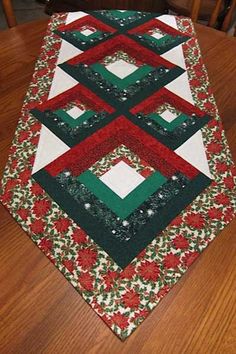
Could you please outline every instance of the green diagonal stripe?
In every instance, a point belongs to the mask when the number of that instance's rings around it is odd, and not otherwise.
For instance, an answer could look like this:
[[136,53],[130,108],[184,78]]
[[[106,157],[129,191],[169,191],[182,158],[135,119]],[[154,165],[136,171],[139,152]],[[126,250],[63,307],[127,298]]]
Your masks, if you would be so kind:
[[113,85],[117,85],[120,89],[125,89],[129,86],[133,84],[138,80],[140,80],[150,72],[154,69],[154,68],[148,65],[144,65],[141,67],[137,68],[137,70],[129,75],[123,79],[120,78],[106,69],[103,65],[99,63],[94,63],[96,64],[91,65],[92,69],[100,74],[105,80],[110,81]]
[[71,34],[75,35],[75,37],[83,41],[88,41],[95,38],[99,37],[102,33],[101,31],[97,31],[93,33],[89,34],[91,35],[86,36],[80,32],[78,31],[72,31]]
[[129,11],[121,12],[117,10],[111,10],[110,13],[114,14],[112,15],[121,19],[129,17],[136,14],[136,11]]
[[85,185],[96,197],[102,201],[115,213],[121,218],[124,219],[128,216],[141,204],[161,186],[167,181],[165,177],[159,172],[155,172],[137,187],[123,199],[121,198],[109,188],[98,178],[94,175],[91,171],[87,170],[78,177],[79,182]]
[[183,114],[181,114],[175,119],[171,122],[170,123],[165,120],[159,115],[155,113],[153,113],[147,116],[169,131],[172,131],[184,122],[189,118],[187,115]]
[[77,119],[73,119],[67,112],[61,109],[59,109],[54,112],[58,117],[59,117],[66,123],[70,125],[70,127],[74,128],[80,125],[81,125],[95,114],[96,114],[95,112],[91,110],[84,113],[79,117]]
[[169,35],[165,35],[161,38],[158,39],[152,36],[145,34],[144,33],[143,37],[154,42],[159,46],[160,46],[164,44],[169,44],[165,42],[168,40],[169,39],[173,39],[173,37]]

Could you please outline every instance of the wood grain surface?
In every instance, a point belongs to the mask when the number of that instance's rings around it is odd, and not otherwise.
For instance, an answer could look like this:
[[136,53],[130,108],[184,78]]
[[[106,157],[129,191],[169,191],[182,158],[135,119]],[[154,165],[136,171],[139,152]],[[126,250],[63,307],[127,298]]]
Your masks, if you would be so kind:
[[[27,354],[34,353],[93,354],[154,353],[172,354],[197,353],[231,354],[236,353],[236,286],[235,282],[236,268],[236,219],[214,241],[138,329],[123,343],[117,338],[74,289],[25,234],[4,208],[0,205],[0,354],[17,353]],[[0,33],[0,174],[2,175],[26,90],[29,84],[46,26],[46,20],[20,26]],[[196,24],[199,41],[212,86],[221,115],[233,156],[236,161],[236,39],[228,37],[223,33]]]

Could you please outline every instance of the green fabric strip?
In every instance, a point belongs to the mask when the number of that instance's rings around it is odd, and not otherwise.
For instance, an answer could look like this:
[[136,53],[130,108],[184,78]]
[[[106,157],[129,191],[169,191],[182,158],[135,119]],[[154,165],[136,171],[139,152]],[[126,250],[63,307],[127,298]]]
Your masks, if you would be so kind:
[[117,76],[105,68],[102,64],[98,63],[94,63],[96,64],[91,65],[94,71],[98,72],[105,80],[109,81],[114,85],[118,86],[121,89],[125,89],[129,86],[133,84],[138,80],[140,80],[150,72],[154,69],[154,68],[148,65],[144,65],[141,67],[137,68],[137,70],[126,77],[122,79]]
[[87,36],[78,31],[74,31],[70,33],[76,36],[75,37],[83,41],[88,41],[95,38],[99,37],[102,33],[101,31],[97,31]]
[[121,19],[126,18],[132,16],[136,14],[136,11],[129,11],[121,12],[118,10],[111,10],[110,13],[112,13],[114,17],[120,18]]
[[[144,37],[143,35],[143,39],[145,38],[145,40],[140,40],[138,37],[138,34],[134,35],[127,35],[138,43],[147,48],[150,49],[156,54],[160,55],[167,52],[177,46],[189,40],[189,37],[182,35],[184,36],[179,36],[175,38],[173,37],[174,39],[168,43],[164,44],[164,42],[161,46],[157,44],[157,46],[153,47],[150,42],[152,42],[150,40],[151,38],[155,39],[152,37],[148,36],[148,38]],[[157,43],[155,42],[153,41],[153,43]],[[157,39],[156,39],[157,41],[159,40]]]
[[154,42],[159,46],[163,45],[164,43],[165,45],[166,40],[171,39],[173,39],[173,37],[169,35],[165,35],[161,38],[158,39],[150,35],[146,34],[144,34],[143,37]]
[[181,114],[175,119],[171,122],[168,122],[159,115],[155,113],[153,113],[147,116],[152,119],[164,128],[168,130],[168,131],[172,131],[183,123],[189,118],[187,115],[183,114]]
[[115,213],[121,218],[124,219],[130,215],[138,206],[152,194],[162,185],[168,180],[159,172],[155,172],[137,187],[123,199],[121,198],[108,187],[98,178],[89,170],[87,170],[78,177],[79,182],[83,183],[97,198],[101,200]]
[[76,119],[72,118],[67,112],[61,109],[59,109],[54,112],[57,116],[61,118],[66,123],[70,125],[70,127],[74,128],[80,125],[81,125],[95,114],[97,113],[91,110],[87,111],[80,116]]

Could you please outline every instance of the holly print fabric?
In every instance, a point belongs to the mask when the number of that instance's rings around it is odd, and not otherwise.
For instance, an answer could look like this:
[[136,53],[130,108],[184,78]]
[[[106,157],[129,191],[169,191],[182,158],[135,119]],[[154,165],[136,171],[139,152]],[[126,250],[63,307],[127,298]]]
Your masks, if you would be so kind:
[[235,167],[233,163],[198,45],[193,26],[190,19],[152,13],[116,10],[57,14],[52,17],[23,107],[1,186],[1,201],[30,237],[120,339],[124,340],[142,322],[205,248],[232,219],[236,211]]

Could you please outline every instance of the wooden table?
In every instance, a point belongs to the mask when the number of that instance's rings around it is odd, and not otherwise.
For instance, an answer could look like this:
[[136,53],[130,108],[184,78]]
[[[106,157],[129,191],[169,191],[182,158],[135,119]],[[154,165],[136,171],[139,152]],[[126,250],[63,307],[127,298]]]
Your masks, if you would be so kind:
[[[111,354],[122,353],[155,353],[172,354],[179,353],[226,354],[235,353],[236,343],[236,291],[235,286],[236,264],[236,219],[231,223],[209,247],[153,312],[126,342],[122,343],[90,308],[60,273],[48,260],[25,234],[20,227],[1,206],[0,211],[0,354],[56,353],[73,354],[107,353]],[[0,105],[1,109],[0,128],[0,174],[2,174],[16,126],[23,99],[34,69],[34,64],[47,23],[43,21],[23,25],[0,33]],[[205,62],[207,66],[212,86],[223,121],[230,147],[236,161],[236,40],[212,29],[196,25],[199,40]]]

